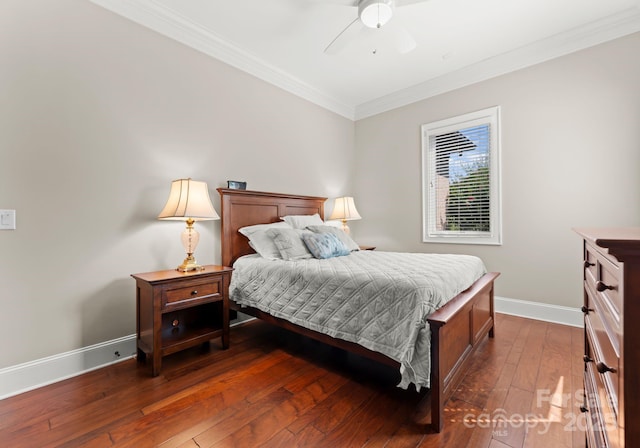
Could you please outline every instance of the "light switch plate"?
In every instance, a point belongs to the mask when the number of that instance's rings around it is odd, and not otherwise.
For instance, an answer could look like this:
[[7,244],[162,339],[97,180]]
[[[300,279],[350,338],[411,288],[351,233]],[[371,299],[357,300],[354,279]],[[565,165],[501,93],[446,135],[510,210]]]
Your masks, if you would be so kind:
[[16,210],[8,210],[2,209],[0,212],[0,230],[16,230]]

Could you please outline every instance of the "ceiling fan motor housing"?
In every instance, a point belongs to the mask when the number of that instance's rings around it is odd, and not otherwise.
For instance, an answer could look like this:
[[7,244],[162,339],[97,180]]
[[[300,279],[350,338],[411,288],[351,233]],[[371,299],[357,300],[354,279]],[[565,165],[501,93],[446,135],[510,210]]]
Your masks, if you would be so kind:
[[387,23],[391,18],[393,14],[394,2],[393,0],[361,0],[358,4],[358,14],[361,21],[365,26],[372,28],[379,28]]

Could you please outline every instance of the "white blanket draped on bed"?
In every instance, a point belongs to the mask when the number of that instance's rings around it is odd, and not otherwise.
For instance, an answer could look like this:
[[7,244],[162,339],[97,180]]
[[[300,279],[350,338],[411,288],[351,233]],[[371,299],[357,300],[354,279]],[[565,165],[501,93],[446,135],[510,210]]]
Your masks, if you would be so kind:
[[412,382],[419,389],[430,385],[430,331],[426,320],[427,316],[468,287],[486,272],[483,262],[475,256],[369,251],[358,251],[346,256],[322,260],[310,259],[295,261],[268,260],[256,255],[243,256],[235,262],[230,288],[230,298],[240,305],[253,307],[306,328],[355,343],[385,355],[400,363],[401,380],[399,386],[405,388]]

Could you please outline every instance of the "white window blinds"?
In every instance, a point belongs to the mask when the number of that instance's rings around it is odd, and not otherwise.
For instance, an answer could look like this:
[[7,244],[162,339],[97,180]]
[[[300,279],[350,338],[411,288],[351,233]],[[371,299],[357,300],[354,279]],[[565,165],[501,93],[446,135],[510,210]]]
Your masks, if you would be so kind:
[[424,241],[490,244],[500,244],[499,213],[498,166],[498,109],[494,108],[459,117],[438,122],[423,126],[423,153]]

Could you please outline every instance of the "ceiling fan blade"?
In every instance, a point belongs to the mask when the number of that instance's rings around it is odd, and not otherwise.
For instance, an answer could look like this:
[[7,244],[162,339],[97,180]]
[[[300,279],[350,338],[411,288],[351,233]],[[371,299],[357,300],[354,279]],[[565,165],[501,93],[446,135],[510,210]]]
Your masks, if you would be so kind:
[[360,19],[357,16],[353,21],[346,26],[327,46],[324,50],[324,54],[335,54],[339,52],[360,30],[361,26],[356,25],[359,23],[361,25]]
[[391,21],[379,30],[372,30],[374,31],[378,31],[374,44],[380,51],[389,52],[396,52],[402,54],[408,53],[416,48],[417,44],[415,40],[407,30],[396,21]]
[[394,28],[393,32],[395,45],[400,54],[404,54],[408,53],[416,48],[417,44],[415,40],[407,30],[399,26]]

